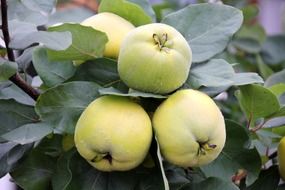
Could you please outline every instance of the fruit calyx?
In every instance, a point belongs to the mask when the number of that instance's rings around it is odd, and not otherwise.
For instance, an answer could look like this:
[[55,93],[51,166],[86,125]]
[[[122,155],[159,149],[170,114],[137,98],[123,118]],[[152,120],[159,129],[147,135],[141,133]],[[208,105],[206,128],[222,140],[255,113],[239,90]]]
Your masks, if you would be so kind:
[[113,159],[110,153],[108,152],[106,153],[104,153],[96,155],[93,159],[89,160],[92,162],[97,162],[102,160],[103,159],[107,160],[111,165],[112,163],[112,159]]
[[164,51],[168,53],[169,51],[169,47],[171,43],[172,42],[168,40],[168,36],[167,33],[163,33],[161,36],[157,34],[156,35],[154,32],[153,37],[155,43],[158,47],[160,51]]
[[207,151],[215,149],[217,146],[218,145],[207,143],[209,142],[196,142],[200,145],[199,146],[198,150],[197,155],[206,155]]

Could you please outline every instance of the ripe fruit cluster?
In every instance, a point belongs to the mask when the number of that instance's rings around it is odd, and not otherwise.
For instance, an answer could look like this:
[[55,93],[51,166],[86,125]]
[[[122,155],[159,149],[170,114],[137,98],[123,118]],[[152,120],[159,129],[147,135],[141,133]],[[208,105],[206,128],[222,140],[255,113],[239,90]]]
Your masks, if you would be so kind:
[[[107,95],[97,98],[87,107],[78,120],[75,131],[75,144],[79,153],[94,167],[102,171],[127,170],[134,168],[143,162],[149,150],[154,131],[160,146],[161,152],[165,160],[182,167],[194,167],[207,164],[214,160],[220,153],[225,143],[225,125],[223,115],[213,100],[205,94],[195,90],[177,90],[187,79],[192,60],[191,49],[183,36],[174,28],[165,24],[155,23],[134,28],[131,23],[118,16],[111,13],[101,13],[86,20],[82,24],[91,26],[106,33],[109,39],[104,55],[118,59],[118,71],[121,79],[131,88],[145,92],[164,94],[174,92],[155,110],[152,119],[141,105],[134,100],[126,97]],[[118,30],[114,30],[114,26],[118,26]]]

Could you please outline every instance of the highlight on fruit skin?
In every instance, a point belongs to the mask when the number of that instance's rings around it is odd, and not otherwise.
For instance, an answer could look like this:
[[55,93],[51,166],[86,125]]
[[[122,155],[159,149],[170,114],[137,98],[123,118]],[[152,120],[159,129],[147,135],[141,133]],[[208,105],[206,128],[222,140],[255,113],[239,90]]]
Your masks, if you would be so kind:
[[285,137],[283,137],[280,141],[278,147],[278,155],[279,171],[280,175],[283,180],[285,180]]
[[108,42],[106,44],[104,52],[104,56],[106,57],[113,58],[117,58],[119,54],[120,48],[122,41],[129,31],[130,31],[136,27],[131,23],[125,19],[115,14],[107,12],[102,12],[88,18],[84,20],[81,24],[82,25],[86,26],[90,26],[97,30],[102,31],[100,32],[105,32],[108,38]]
[[216,104],[209,96],[196,90],[186,89],[188,90],[180,90],[169,96],[156,110],[152,119],[154,131],[158,141],[162,155],[168,162],[183,167],[199,167],[208,164],[217,158],[225,145],[226,135],[224,117]]
[[166,94],[171,92],[183,85],[187,79],[192,61],[192,51],[186,39],[173,27],[162,23],[153,23],[137,27],[130,31],[124,39],[120,51],[118,59],[118,72],[120,77],[125,84],[131,88],[141,91],[159,94]]
[[142,163],[148,152],[152,138],[152,132],[151,121],[148,115],[140,105],[125,97],[106,95],[95,100],[89,104],[80,117],[75,128],[75,145],[80,155],[88,161],[88,163],[97,169],[103,171],[124,171],[132,169]]

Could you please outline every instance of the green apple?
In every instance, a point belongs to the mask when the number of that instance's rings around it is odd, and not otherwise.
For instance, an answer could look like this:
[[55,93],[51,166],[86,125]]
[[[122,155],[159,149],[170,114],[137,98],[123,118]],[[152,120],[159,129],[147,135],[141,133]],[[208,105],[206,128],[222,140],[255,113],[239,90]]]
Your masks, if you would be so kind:
[[284,181],[285,179],[285,137],[283,137],[280,142],[278,146],[278,154],[279,170],[280,175]]
[[197,167],[208,164],[218,156],[224,147],[226,137],[224,117],[214,101],[204,93],[194,90],[186,89],[188,90],[180,90],[169,96],[156,110],[153,117],[153,126],[163,157],[169,162],[182,167]]
[[95,100],[84,110],[77,123],[75,130],[75,145],[80,155],[86,159],[92,166],[102,171],[120,171],[129,170],[139,165],[145,158],[148,152],[152,138],[152,132],[151,121],[148,115],[140,105],[125,97],[106,95]]
[[104,12],[95,15],[84,20],[81,24],[85,26],[90,26],[97,30],[104,32],[105,32],[108,38],[108,41],[105,47],[104,54],[105,57],[116,58],[118,57],[119,52],[121,44],[123,39],[127,34],[130,31],[135,28],[130,22],[119,16],[115,14],[106,12]]
[[118,71],[121,79],[131,88],[141,91],[162,94],[169,93],[180,87],[187,79],[192,60],[192,52],[190,47],[184,37],[174,28],[168,25],[160,23],[152,23],[154,24],[149,24],[138,27],[129,32],[123,41],[121,47],[118,59]]

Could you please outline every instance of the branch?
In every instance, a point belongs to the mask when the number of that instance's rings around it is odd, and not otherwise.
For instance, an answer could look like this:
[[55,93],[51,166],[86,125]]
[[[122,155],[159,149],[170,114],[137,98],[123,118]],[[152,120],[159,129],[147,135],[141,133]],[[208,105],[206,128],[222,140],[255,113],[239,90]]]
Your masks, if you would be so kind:
[[[1,28],[3,33],[4,40],[6,48],[9,61],[15,62],[15,57],[12,49],[9,48],[9,44],[10,40],[8,25],[7,6],[7,1],[5,0],[1,0],[1,8],[2,24]],[[40,94],[38,90],[35,89],[31,86],[24,80],[20,77],[19,73],[17,73],[8,79],[10,79],[10,80],[25,92],[32,98],[36,101],[39,95]]]

